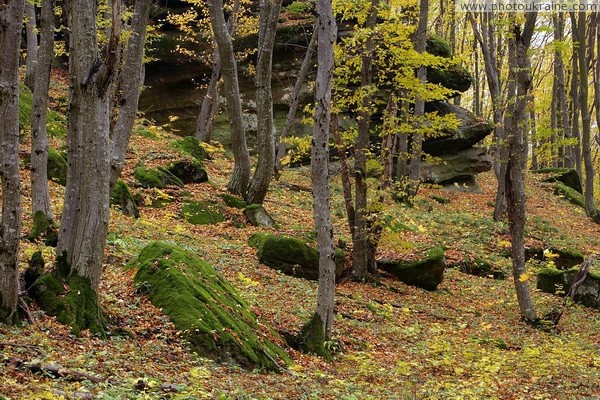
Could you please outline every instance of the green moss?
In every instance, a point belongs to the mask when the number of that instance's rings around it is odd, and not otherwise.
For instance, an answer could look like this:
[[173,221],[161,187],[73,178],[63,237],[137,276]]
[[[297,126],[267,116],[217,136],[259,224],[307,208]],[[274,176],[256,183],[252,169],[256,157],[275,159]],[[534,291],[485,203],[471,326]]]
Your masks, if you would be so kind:
[[203,225],[220,223],[226,219],[217,206],[207,202],[197,202],[193,201],[184,204],[181,210],[180,215],[189,222],[195,225]]
[[139,218],[140,216],[139,210],[131,192],[127,184],[121,180],[118,180],[115,184],[111,193],[110,204],[119,207],[124,214],[135,218]]
[[146,127],[141,127],[132,131],[133,134],[139,136],[154,140],[158,140],[160,138],[157,134]]
[[201,146],[199,142],[194,136],[188,136],[183,138],[176,140],[170,143],[170,147],[191,156],[197,160],[202,161],[208,157],[207,152]]
[[[32,102],[32,91],[23,84],[20,84],[19,89],[19,128],[22,130],[30,130],[31,126]],[[66,136],[66,131],[67,121],[65,116],[48,108],[46,120],[47,119],[46,127],[48,135],[58,137],[62,137]]]
[[[135,280],[137,287],[147,295],[152,303],[170,317],[177,328],[183,332],[195,351],[220,361],[232,358],[245,367],[272,370],[279,370],[279,366],[273,360],[280,360],[285,364],[291,362],[285,351],[266,337],[260,330],[257,319],[232,285],[216,273],[212,266],[175,244],[163,242],[152,242],[143,248],[139,256],[129,263],[127,267],[137,269]],[[270,335],[277,337],[276,333],[270,328]]]
[[462,93],[469,89],[472,83],[472,78],[469,72],[465,68],[458,66],[452,66],[444,69],[440,68],[428,68],[427,75],[428,82],[441,85],[446,88]]
[[227,206],[239,209],[244,209],[247,205],[247,203],[242,199],[238,197],[230,195],[225,193],[221,195],[221,197]]
[[182,187],[185,185],[184,184],[181,179],[180,179],[169,170],[168,168],[158,167],[157,170],[163,174],[163,179],[164,185],[170,185],[175,186]]
[[563,197],[570,202],[583,208],[585,208],[585,200],[582,194],[561,182],[557,182],[554,189],[554,193]]
[[436,56],[447,58],[451,58],[452,52],[449,43],[441,37],[435,34],[432,34],[428,36],[426,43],[426,50],[427,52]]
[[180,187],[184,185],[182,181],[170,172],[163,168],[153,169],[155,168],[137,167],[134,171],[134,176],[141,184],[144,188],[163,188],[167,185],[179,186]]
[[300,335],[300,341],[299,343],[302,350],[306,353],[315,354],[324,358],[329,361],[332,360],[332,356],[325,344],[326,342],[326,336],[324,330],[322,319],[319,314],[315,313],[306,325],[302,329]]
[[532,171],[532,173],[549,175],[541,180],[544,182],[552,183],[555,182],[560,182],[572,189],[580,193],[583,193],[580,177],[576,170],[568,168],[546,168]]
[[71,327],[73,333],[78,336],[82,330],[89,329],[92,333],[102,337],[106,336],[106,318],[99,305],[97,295],[90,284],[89,279],[74,274],[63,279],[57,272],[49,272],[38,278],[30,293],[40,307],[50,315],[55,316],[59,322]]
[[441,204],[448,204],[452,201],[450,199],[442,196],[436,195],[430,195],[430,198],[435,201]]
[[183,160],[177,161],[169,165],[166,169],[166,171],[176,177],[181,182],[184,184],[193,183],[200,183],[208,181],[208,174],[202,162],[195,160]]
[[47,174],[48,179],[58,183],[63,186],[67,185],[66,184],[67,170],[67,163],[64,157],[56,150],[52,148],[48,148]]
[[58,225],[50,218],[48,218],[44,212],[39,209],[33,216],[31,233],[27,236],[29,240],[35,240],[41,237],[47,245],[55,245],[58,239]]
[[425,258],[412,262],[399,261],[387,262],[378,262],[378,267],[389,272],[405,283],[423,288],[427,290],[435,290],[442,281],[445,267],[444,262],[444,248],[437,246],[430,249]]
[[263,246],[265,241],[270,237],[274,236],[273,235],[266,233],[261,232],[253,234],[249,237],[248,241],[248,245],[253,248],[257,249]]

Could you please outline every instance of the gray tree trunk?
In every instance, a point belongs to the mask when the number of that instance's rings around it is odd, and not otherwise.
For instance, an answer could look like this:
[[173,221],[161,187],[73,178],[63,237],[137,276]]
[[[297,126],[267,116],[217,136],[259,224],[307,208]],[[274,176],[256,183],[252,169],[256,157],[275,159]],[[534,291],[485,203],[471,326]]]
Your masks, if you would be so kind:
[[19,128],[18,124],[19,78],[19,47],[24,8],[24,1],[0,0],[0,61],[0,179],[2,186],[2,210],[0,224],[0,323],[18,323],[17,307],[19,287],[18,255],[19,241],[21,229],[20,183],[19,172]]
[[32,92],[34,89],[36,69],[36,65],[38,61],[38,42],[36,29],[37,29],[35,6],[33,0],[25,0],[25,7],[24,14],[26,18],[25,28],[27,45],[26,68],[24,83]]
[[512,114],[507,134],[507,144],[509,149],[506,172],[506,192],[508,217],[511,235],[511,252],[513,263],[513,276],[521,315],[524,320],[535,321],[537,317],[528,286],[527,279],[522,279],[526,274],[525,261],[524,236],[525,218],[525,196],[523,159],[527,154],[524,138],[524,122],[529,89],[531,85],[530,62],[527,54],[535,24],[537,13],[527,13],[525,25],[521,33],[521,26],[515,25],[513,32],[514,38],[509,39],[509,46],[513,54],[509,59],[510,78],[516,80],[516,96],[508,97],[509,107],[508,112]]
[[260,15],[260,28],[255,81],[257,112],[257,140],[258,156],[256,168],[246,196],[247,202],[251,204],[262,204],[267,193],[272,178],[275,161],[275,129],[273,119],[273,105],[271,85],[272,69],[272,57],[277,25],[281,7],[282,0],[261,0]]
[[[566,92],[564,64],[561,51],[555,50],[555,79],[557,84],[558,104],[558,110],[561,124],[562,136],[567,139],[572,137],[570,121],[568,111]],[[555,40],[560,42],[564,41],[564,14],[559,13],[553,17],[554,25],[555,26],[554,33]],[[564,165],[569,168],[573,168],[575,165],[574,153],[573,146],[567,146],[564,151]]]
[[32,141],[31,156],[31,181],[32,213],[41,212],[49,219],[53,218],[51,209],[47,173],[48,141],[46,125],[47,103],[54,43],[54,0],[43,0],[41,6],[40,33],[40,40],[33,92],[31,126]]
[[70,39],[69,48],[70,95],[68,113],[68,160],[67,179],[63,212],[57,248],[57,254],[69,265],[71,274],[88,278],[92,289],[97,291],[100,281],[109,214],[110,158],[109,134],[110,128],[110,95],[114,71],[117,64],[118,31],[113,33],[110,40],[105,61],[101,63],[96,34],[96,3],[83,0],[70,1],[69,19]]
[[292,96],[288,113],[286,119],[277,147],[275,163],[275,172],[277,175],[282,168],[281,161],[285,154],[286,146],[284,139],[290,135],[292,126],[299,106],[299,97],[300,91],[306,79],[313,54],[315,51],[317,40],[317,34],[318,30],[315,28],[314,30],[298,74],[296,82],[292,92]]
[[121,68],[116,87],[116,98],[111,99],[111,107],[113,115],[110,133],[110,146],[109,151],[111,167],[110,187],[112,188],[119,177],[124,165],[127,147],[130,139],[138,108],[139,97],[143,83],[144,75],[143,63],[145,39],[151,0],[135,0],[130,29],[131,33],[125,46]]
[[[372,61],[375,45],[372,35],[369,35],[365,41],[365,46],[362,57],[361,78],[361,89],[364,90],[358,112],[358,135],[355,150],[354,172],[355,178],[355,210],[353,235],[352,270],[353,278],[360,281],[364,281],[370,279],[371,266],[369,264],[368,249],[368,217],[367,180],[366,160],[369,149],[369,139],[371,115],[371,107],[372,97],[370,93],[371,89],[373,74]],[[365,26],[367,30],[374,28],[376,23],[378,0],[371,0],[369,14]]]
[[228,190],[234,194],[246,196],[250,174],[251,165],[242,118],[242,109],[237,70],[237,65],[234,54],[232,42],[223,13],[223,0],[210,0],[206,2],[209,10],[211,24],[221,61],[221,68],[231,132],[232,149],[234,157],[234,168],[231,179],[228,185]]
[[[579,90],[580,85],[579,80],[579,71],[578,50],[576,46],[573,46],[571,79],[571,98],[572,104],[571,117],[571,129],[573,137],[577,140],[577,144],[573,146],[573,150],[575,161],[575,168],[580,176],[583,176],[582,171],[583,173],[581,154],[581,138],[579,121],[581,108]],[[576,13],[571,12],[570,15],[573,39],[574,42],[579,42],[577,30],[577,20]]]
[[317,242],[319,250],[319,283],[316,314],[322,320],[323,340],[330,339],[333,321],[335,280],[335,270],[333,236],[333,229],[330,214],[330,202],[329,173],[328,163],[329,159],[329,148],[328,144],[330,123],[330,111],[332,80],[334,61],[333,47],[336,37],[336,24],[330,1],[326,0],[317,0],[318,26],[318,67],[315,92],[315,124],[313,133],[312,160],[312,174],[315,226],[317,234]]

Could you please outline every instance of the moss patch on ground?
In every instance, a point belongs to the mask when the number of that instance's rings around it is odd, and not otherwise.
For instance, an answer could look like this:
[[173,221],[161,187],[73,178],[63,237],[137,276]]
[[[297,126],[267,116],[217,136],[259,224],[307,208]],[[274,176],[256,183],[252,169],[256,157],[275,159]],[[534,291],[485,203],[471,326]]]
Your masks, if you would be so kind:
[[35,211],[37,212],[33,215],[32,228],[28,236],[29,240],[43,239],[44,243],[45,243],[51,246],[55,246],[57,242],[58,238],[58,226],[52,219],[47,217],[43,211]]
[[442,281],[445,267],[444,260],[444,248],[436,246],[430,249],[425,257],[419,260],[411,262],[406,262],[401,260],[397,261],[378,261],[378,267],[392,274],[402,281],[410,285],[421,287],[427,290],[435,290]]
[[161,189],[168,185],[171,185],[181,187],[185,185],[180,179],[164,168],[155,168],[137,167],[134,171],[134,176],[144,188],[157,188]]
[[176,140],[170,143],[170,147],[179,151],[194,158],[198,161],[202,161],[208,158],[208,155],[205,149],[201,146],[199,142],[194,136],[188,136],[183,138]]
[[[143,248],[138,257],[129,262],[128,267],[137,269],[135,282],[140,291],[148,296],[151,302],[169,316],[177,328],[184,332],[194,351],[220,361],[227,361],[231,358],[246,368],[255,368],[278,371],[281,366],[291,362],[285,351],[262,332],[256,317],[232,285],[216,273],[213,267],[190,252],[175,244],[164,242],[152,242]],[[267,327],[268,335],[279,341],[280,339],[272,328]],[[261,320],[260,325],[265,326],[265,322]]]
[[140,214],[139,210],[129,187],[126,183],[119,179],[115,184],[111,193],[110,200],[110,204],[118,207],[122,211],[124,215],[131,216],[135,218],[139,218]]
[[244,200],[238,197],[226,193],[221,195],[221,199],[222,198],[224,203],[229,207],[240,209],[242,209],[246,208],[247,204]]
[[185,203],[182,208],[180,214],[185,220],[194,225],[205,225],[216,224],[224,221],[225,218],[218,206],[215,205],[208,202],[202,202],[190,201],[192,202]]
[[561,182],[557,182],[554,187],[554,194],[564,197],[568,201],[580,207],[585,208],[585,200],[583,195],[570,187]]
[[[19,130],[30,130],[31,126],[32,104],[33,98],[31,90],[23,84],[20,84],[19,89]],[[65,116],[53,110],[48,109],[46,118],[47,120],[46,127],[48,135],[56,137],[62,137],[66,136],[66,131],[67,121]]]
[[67,170],[67,163],[64,157],[56,150],[52,148],[48,148],[47,174],[48,179],[58,183],[63,186],[67,185],[66,184]]

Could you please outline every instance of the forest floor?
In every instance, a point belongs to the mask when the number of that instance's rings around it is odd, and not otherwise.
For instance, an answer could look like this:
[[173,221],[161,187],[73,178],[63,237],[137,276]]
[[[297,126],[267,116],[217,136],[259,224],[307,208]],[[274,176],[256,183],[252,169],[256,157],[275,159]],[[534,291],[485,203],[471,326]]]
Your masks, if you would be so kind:
[[[234,365],[219,364],[186,351],[186,344],[165,316],[134,289],[134,272],[123,267],[150,240],[165,240],[182,244],[210,263],[235,286],[259,317],[281,332],[297,332],[315,310],[317,283],[283,275],[257,262],[256,251],[247,245],[248,236],[263,229],[249,226],[237,228],[244,217],[240,209],[226,208],[226,220],[216,225],[193,226],[178,216],[182,199],[221,201],[232,165],[231,157],[219,147],[210,147],[212,159],[205,162],[211,182],[155,191],[133,187],[143,197],[161,196],[175,200],[163,208],[141,207],[141,219],[127,217],[112,209],[100,302],[112,322],[113,335],[104,341],[85,332],[79,337],[40,311],[33,309],[34,323],[15,328],[0,326],[0,394],[12,399],[99,398],[104,399],[214,398],[230,399],[600,399],[600,311],[574,305],[567,309],[555,333],[543,331],[521,323],[512,278],[501,280],[468,275],[453,267],[480,257],[501,268],[510,269],[508,227],[491,219],[496,181],[491,172],[479,176],[482,194],[451,192],[423,186],[412,207],[389,202],[385,217],[388,228],[382,240],[380,255],[412,257],[438,243],[446,248],[447,271],[437,291],[428,292],[383,275],[380,286],[343,280],[336,285],[336,315],[333,331],[340,348],[331,363],[286,347],[294,362],[288,371],[277,374],[244,370]],[[588,221],[583,210],[552,194],[552,189],[532,174],[527,177],[528,246],[574,248],[587,255],[600,251],[600,227]],[[310,187],[309,168],[302,167],[285,171],[280,180],[273,183],[264,205],[281,227],[273,231],[314,241],[311,192],[301,189]],[[169,154],[167,142],[175,137],[165,130],[150,126],[134,133],[123,178],[133,186],[132,168],[142,159],[147,165],[161,164]],[[78,382],[6,364],[10,357],[30,363],[52,364],[100,378]],[[333,177],[333,206],[336,238],[351,244],[345,220],[339,176]],[[561,298],[536,291],[534,274],[531,279],[534,302],[541,316],[563,303]],[[22,168],[23,234],[30,232],[29,170]],[[42,250],[47,260],[52,260],[53,248],[24,240],[21,247],[21,266],[24,270],[33,251]],[[51,182],[53,209],[59,213],[65,188]],[[64,144],[64,139],[53,138],[54,148]],[[444,205],[432,199],[437,195],[448,201]],[[28,153],[28,140],[23,141],[22,154]],[[540,264],[532,262],[529,267],[534,271]],[[131,336],[117,334],[128,330]]]

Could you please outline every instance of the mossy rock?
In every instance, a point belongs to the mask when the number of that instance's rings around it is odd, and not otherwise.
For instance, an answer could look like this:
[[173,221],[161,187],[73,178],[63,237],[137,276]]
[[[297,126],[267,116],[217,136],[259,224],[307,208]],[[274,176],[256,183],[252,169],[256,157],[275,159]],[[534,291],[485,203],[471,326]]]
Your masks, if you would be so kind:
[[[317,249],[298,239],[294,238],[265,234],[253,235],[249,240],[249,245],[257,248],[257,254],[260,262],[272,268],[280,271],[288,275],[300,278],[317,281],[319,278],[319,253]],[[343,250],[337,249],[335,254],[336,276],[336,280],[342,276],[344,267],[344,254]]]
[[111,193],[110,204],[117,206],[121,210],[124,215],[130,216],[136,218],[140,218],[140,213],[136,203],[134,199],[130,189],[126,183],[119,179],[115,184]]
[[224,203],[229,207],[240,209],[244,209],[247,205],[247,203],[242,199],[238,197],[225,193],[221,195],[221,199],[222,198]]
[[60,185],[65,186],[67,177],[67,163],[64,157],[56,150],[52,148],[48,148],[47,174],[48,179],[60,184]]
[[[137,269],[134,280],[140,292],[146,295],[155,306],[168,316],[191,344],[193,351],[219,361],[235,361],[246,368],[278,371],[281,366],[292,362],[283,349],[268,338],[278,338],[278,334],[263,321],[259,323],[256,316],[230,283],[216,273],[213,267],[192,253],[175,244],[164,242],[152,242],[143,248],[137,258],[130,261],[127,267]],[[261,326],[265,327],[266,332],[261,331]]]
[[208,155],[205,149],[201,146],[199,142],[195,137],[191,136],[186,136],[186,137],[176,140],[170,143],[170,147],[179,151],[194,158],[198,161],[202,161],[208,158]]
[[469,257],[465,257],[465,260],[459,264],[458,269],[462,272],[470,275],[482,277],[490,277],[494,279],[502,280],[506,279],[508,275],[507,271],[502,270],[497,268],[494,264],[487,260],[480,258],[476,258],[472,259]]
[[426,51],[431,54],[437,56],[445,58],[450,58],[452,55],[450,44],[446,40],[436,34],[432,34],[427,37],[426,44]]
[[534,246],[525,249],[526,260],[532,259],[542,261],[547,261],[551,259],[554,263],[555,268],[562,270],[567,270],[579,265],[584,261],[584,255],[578,250],[573,248],[567,247],[550,246],[547,250],[552,254],[552,257],[547,257],[544,253],[544,248]]
[[180,215],[188,222],[195,225],[205,225],[216,224],[224,221],[225,218],[218,206],[215,205],[208,202],[199,202],[193,201],[184,204],[181,210]]
[[448,89],[461,93],[466,92],[470,87],[472,83],[472,78],[469,72],[463,67],[455,65],[447,68],[428,68],[427,73],[427,78],[428,82],[440,85]]
[[28,293],[47,314],[55,316],[60,323],[70,326],[74,334],[78,335],[84,330],[88,329],[94,334],[102,337],[106,336],[106,329],[107,319],[99,305],[97,294],[91,286],[89,279],[77,275],[65,273],[68,267],[58,266],[56,270],[43,274],[37,278]]
[[[537,288],[543,292],[565,296],[568,292],[578,272],[579,268],[574,268],[564,271],[549,267],[541,269],[538,273]],[[578,287],[574,299],[575,302],[591,308],[600,309],[600,273],[592,269],[584,282]]]
[[244,209],[243,213],[247,217],[249,224],[260,227],[274,228],[276,227],[276,223],[270,215],[261,204],[251,204]]
[[178,178],[183,184],[208,182],[208,174],[202,162],[195,160],[179,160],[169,165],[166,169],[169,173]]
[[443,280],[445,266],[444,261],[444,250],[440,247],[433,247],[428,252],[426,257],[420,260],[412,262],[407,262],[400,260],[381,260],[377,262],[377,267],[390,273],[405,283],[410,285],[417,286],[430,291],[437,289],[437,287]]
[[[28,87],[21,83],[19,86],[19,129],[28,131],[31,127],[32,104],[33,98],[31,90]],[[46,119],[46,128],[48,135],[56,137],[66,137],[66,132],[67,120],[64,115],[52,110],[48,109]]]
[[585,208],[585,200],[583,195],[570,187],[561,182],[556,182],[554,189],[554,194],[564,197],[568,201],[580,207]]
[[32,219],[32,227],[31,231],[27,237],[30,240],[42,239],[45,244],[49,246],[55,247],[57,245],[58,237],[58,225],[42,211],[36,211]]
[[134,176],[144,188],[157,188],[161,189],[168,185],[178,186],[180,187],[184,186],[183,182],[169,171],[163,168],[155,168],[137,167],[134,171]]
[[580,177],[576,170],[568,168],[546,168],[544,169],[533,170],[532,173],[543,174],[550,175],[542,180],[544,182],[560,182],[581,194],[583,193]]

